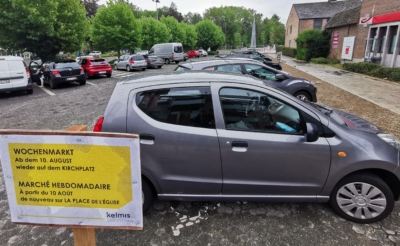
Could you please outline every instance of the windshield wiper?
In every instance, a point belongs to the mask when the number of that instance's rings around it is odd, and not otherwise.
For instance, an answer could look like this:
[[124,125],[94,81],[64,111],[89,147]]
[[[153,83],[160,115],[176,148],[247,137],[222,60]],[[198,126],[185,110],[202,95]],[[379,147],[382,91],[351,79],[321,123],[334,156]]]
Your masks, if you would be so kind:
[[333,110],[331,109],[329,109],[319,104],[313,102],[307,101],[303,101],[305,102],[317,109],[321,111],[321,112],[324,111],[323,113],[328,116],[330,116],[333,112]]

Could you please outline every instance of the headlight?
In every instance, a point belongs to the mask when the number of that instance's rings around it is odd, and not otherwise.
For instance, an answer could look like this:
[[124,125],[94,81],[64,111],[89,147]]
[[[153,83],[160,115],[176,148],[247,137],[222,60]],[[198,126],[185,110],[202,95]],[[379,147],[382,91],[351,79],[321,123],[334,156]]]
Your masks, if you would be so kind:
[[393,146],[399,150],[400,150],[400,141],[393,135],[389,134],[385,134],[381,133],[382,134],[377,134],[381,139]]

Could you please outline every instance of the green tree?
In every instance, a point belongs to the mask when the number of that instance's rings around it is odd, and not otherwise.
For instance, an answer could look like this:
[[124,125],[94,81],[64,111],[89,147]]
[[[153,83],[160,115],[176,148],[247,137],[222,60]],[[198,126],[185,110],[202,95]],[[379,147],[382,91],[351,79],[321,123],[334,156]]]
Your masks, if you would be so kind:
[[171,36],[169,42],[179,42],[184,43],[186,39],[186,34],[184,29],[180,26],[178,21],[175,18],[171,16],[165,17],[164,16],[159,20],[167,26],[171,34]]
[[154,44],[161,43],[165,43],[169,41],[171,36],[171,35],[168,28],[167,27],[164,23],[160,22],[153,18],[147,18],[143,17],[145,18],[140,19],[141,25],[142,26],[143,48],[148,49],[150,49]]
[[140,47],[142,43],[141,29],[142,29],[139,21],[135,19],[131,6],[122,1],[115,1],[109,0],[106,7],[100,7],[96,15],[93,19],[92,35],[91,39],[95,44],[98,47],[102,49],[114,49],[118,51],[118,57],[120,57],[120,49],[129,49],[133,50],[137,47]]
[[43,1],[19,0],[0,0],[0,46],[8,49],[29,51],[37,54],[40,59],[47,61],[55,58],[55,56],[59,51],[72,52],[79,50],[81,45],[87,36],[88,22],[84,5],[78,0],[51,0]]
[[210,20],[206,19],[196,24],[196,29],[198,36],[198,41],[197,46],[202,48],[205,49],[212,48],[210,49],[214,51],[216,50],[223,45],[225,41],[225,37],[220,27],[215,24]]
[[185,49],[192,49],[196,46],[198,37],[196,29],[194,25],[189,25],[183,22],[181,23],[179,23],[181,29],[185,30],[185,41],[182,43]]
[[184,22],[186,22],[188,24],[194,25],[203,20],[202,16],[198,13],[196,13],[188,12],[184,17]]
[[330,34],[324,31],[316,29],[309,30],[305,30],[301,32],[298,36],[296,40],[297,46],[297,56],[296,54],[297,59],[309,61],[313,58],[323,57],[327,57],[329,53],[330,47]]

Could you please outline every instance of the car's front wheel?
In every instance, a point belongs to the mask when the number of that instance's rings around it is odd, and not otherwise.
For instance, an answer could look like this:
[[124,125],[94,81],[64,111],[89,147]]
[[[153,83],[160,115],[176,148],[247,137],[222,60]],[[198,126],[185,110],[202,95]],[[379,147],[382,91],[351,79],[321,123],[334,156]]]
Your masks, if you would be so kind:
[[116,64],[114,66],[114,70],[118,70],[118,68]]
[[153,191],[151,187],[146,180],[142,179],[142,199],[143,209],[143,213],[145,213],[149,210],[151,206],[153,201],[154,195]]
[[293,95],[296,97],[301,100],[306,101],[312,101],[311,98],[310,94],[308,92],[304,91],[300,91],[298,92],[297,92]]
[[337,214],[346,219],[358,223],[373,223],[381,220],[387,217],[392,211],[394,207],[394,196],[387,183],[385,183],[379,176],[366,172],[365,173],[361,173],[350,175],[342,179],[336,186],[332,192],[330,198],[330,204]]
[[165,60],[165,64],[170,64],[170,60],[168,58],[166,59]]
[[129,65],[126,66],[126,71],[129,72],[131,71],[131,69]]
[[50,88],[53,89],[57,88],[58,84],[57,86],[57,83],[52,79],[49,80]]

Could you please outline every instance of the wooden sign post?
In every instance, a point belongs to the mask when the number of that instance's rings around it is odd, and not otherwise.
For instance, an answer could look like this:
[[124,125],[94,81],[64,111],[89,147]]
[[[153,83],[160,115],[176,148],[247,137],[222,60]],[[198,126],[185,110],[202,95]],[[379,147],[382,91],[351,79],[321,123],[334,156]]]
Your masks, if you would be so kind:
[[142,230],[143,224],[141,179],[140,156],[140,145],[138,136],[131,134],[107,133],[88,132],[86,126],[73,126],[64,131],[0,130],[0,158],[3,170],[12,223],[28,225],[72,228],[74,233],[74,246],[96,246],[95,228],[116,229]]

